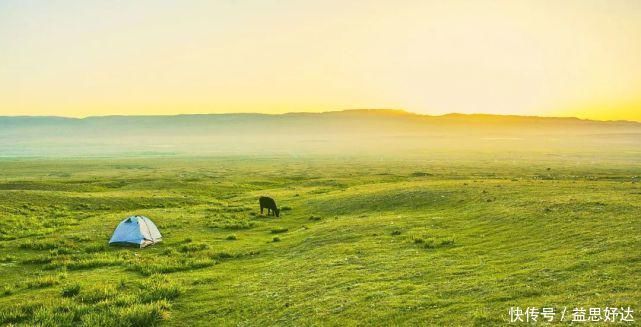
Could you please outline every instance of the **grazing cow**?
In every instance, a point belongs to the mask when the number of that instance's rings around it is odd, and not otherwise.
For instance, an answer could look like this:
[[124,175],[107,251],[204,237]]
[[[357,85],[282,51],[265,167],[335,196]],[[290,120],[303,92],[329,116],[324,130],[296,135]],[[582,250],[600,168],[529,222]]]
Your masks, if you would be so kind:
[[274,200],[273,198],[262,196],[259,199],[261,215],[263,214],[263,209],[267,207],[268,213],[266,214],[270,215],[273,211],[273,215],[274,213],[276,217],[279,217],[280,209],[278,209]]

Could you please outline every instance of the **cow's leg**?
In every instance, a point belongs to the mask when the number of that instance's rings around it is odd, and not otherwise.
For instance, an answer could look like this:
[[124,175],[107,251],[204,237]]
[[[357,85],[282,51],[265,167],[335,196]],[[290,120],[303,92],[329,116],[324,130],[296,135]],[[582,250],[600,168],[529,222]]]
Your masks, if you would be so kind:
[[264,207],[262,206],[260,206],[260,214],[263,215],[263,211]]
[[268,208],[268,216],[272,215],[271,214],[271,210],[272,209]]

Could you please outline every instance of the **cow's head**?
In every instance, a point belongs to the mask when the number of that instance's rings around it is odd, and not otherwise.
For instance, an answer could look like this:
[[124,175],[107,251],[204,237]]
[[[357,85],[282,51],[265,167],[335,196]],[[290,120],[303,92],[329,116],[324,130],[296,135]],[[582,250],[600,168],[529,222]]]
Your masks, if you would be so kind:
[[275,210],[274,208],[274,212],[277,218],[278,216],[279,218],[280,209],[276,208]]

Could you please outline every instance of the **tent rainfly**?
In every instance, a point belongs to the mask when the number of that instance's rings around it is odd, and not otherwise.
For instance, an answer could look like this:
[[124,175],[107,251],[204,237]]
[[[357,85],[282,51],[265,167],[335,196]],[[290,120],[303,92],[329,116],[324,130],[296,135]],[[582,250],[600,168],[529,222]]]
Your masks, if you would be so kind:
[[144,216],[131,216],[121,221],[115,230],[108,244],[135,244],[140,246],[141,248],[158,242],[162,241],[162,236],[154,223],[148,218]]

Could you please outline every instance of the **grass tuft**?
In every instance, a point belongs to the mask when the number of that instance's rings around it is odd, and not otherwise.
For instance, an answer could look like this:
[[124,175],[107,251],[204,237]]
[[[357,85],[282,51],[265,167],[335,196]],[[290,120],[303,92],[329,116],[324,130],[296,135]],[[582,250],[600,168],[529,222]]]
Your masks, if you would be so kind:
[[61,275],[51,276],[53,275],[49,275],[47,276],[43,276],[35,278],[29,280],[25,283],[25,287],[29,289],[34,289],[50,287],[56,285],[60,283]]
[[12,295],[15,292],[15,288],[9,285],[5,285],[0,288],[0,294],[4,296]]
[[449,247],[454,246],[455,242],[454,240],[450,238],[444,239],[424,238],[420,237],[413,237],[413,243],[419,245],[424,248],[427,249],[433,249],[438,248]]
[[123,307],[124,308],[119,308],[114,311],[115,315],[118,317],[119,325],[126,326],[138,327],[155,326],[159,325],[161,321],[167,319],[168,315],[167,311],[171,308],[167,301],[159,301],[157,302],[149,303]]
[[152,275],[149,279],[141,284],[140,298],[142,302],[146,303],[155,302],[161,300],[173,300],[183,293],[182,287],[165,276],[159,275]]
[[73,283],[66,286],[62,289],[61,295],[64,297],[73,297],[79,294],[80,292],[81,286],[77,283]]
[[180,251],[183,252],[196,252],[204,250],[209,249],[209,245],[204,243],[190,243],[184,245],[180,247]]
[[250,221],[240,220],[236,220],[238,221],[232,221],[218,222],[210,224],[209,227],[214,228],[225,229],[234,230],[245,229],[249,229],[255,226],[255,223]]
[[0,258],[0,263],[8,263],[16,261],[16,257],[11,255],[6,255],[1,257]]
[[116,297],[118,293],[117,289],[111,285],[99,285],[95,286],[81,290],[76,296],[78,297],[80,302],[89,304],[93,304]]
[[139,273],[146,276],[150,276],[155,274],[170,273],[185,271],[213,266],[216,262],[210,259],[202,258],[192,259],[194,258],[181,258],[179,259],[169,258],[161,261],[147,262],[137,262],[130,265],[128,269]]
[[271,233],[274,234],[283,233],[288,232],[288,230],[290,229],[281,227],[277,227],[272,229],[271,228]]

